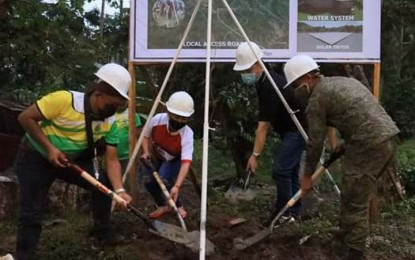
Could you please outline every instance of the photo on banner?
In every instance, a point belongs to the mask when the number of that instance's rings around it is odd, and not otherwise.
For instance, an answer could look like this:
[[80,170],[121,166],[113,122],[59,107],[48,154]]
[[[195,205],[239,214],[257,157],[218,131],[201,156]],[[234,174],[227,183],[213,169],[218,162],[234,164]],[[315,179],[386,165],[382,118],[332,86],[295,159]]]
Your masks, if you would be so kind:
[[[375,62],[380,60],[380,12],[381,0],[226,0],[248,37],[264,49],[264,61],[273,61],[284,62],[297,53],[307,53],[320,62],[328,61],[347,62]],[[171,62],[176,53],[197,2],[197,0],[132,0],[131,5],[130,32],[130,59],[134,62]],[[234,62],[235,52],[240,43],[245,41],[244,37],[233,20],[222,0],[214,0],[212,4],[212,24],[211,61],[216,62]],[[203,0],[179,56],[179,62],[206,62],[208,0]]]
[[363,48],[363,8],[362,1],[355,1],[319,0],[321,1],[300,0],[298,4],[298,20],[297,51],[302,52],[362,52]]

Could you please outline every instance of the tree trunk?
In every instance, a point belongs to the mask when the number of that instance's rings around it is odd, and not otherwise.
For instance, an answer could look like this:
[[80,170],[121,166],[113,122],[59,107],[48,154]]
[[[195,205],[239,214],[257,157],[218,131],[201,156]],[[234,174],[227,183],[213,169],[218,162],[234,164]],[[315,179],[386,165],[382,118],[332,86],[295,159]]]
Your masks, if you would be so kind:
[[100,17],[100,37],[102,40],[103,36],[104,25],[105,13],[105,1],[107,0],[102,0],[101,12]]
[[6,20],[7,19],[10,7],[10,1],[8,0],[0,0],[0,21],[2,22]]
[[12,218],[16,215],[17,203],[18,199],[17,192],[17,182],[5,176],[0,176],[0,220],[7,218]]

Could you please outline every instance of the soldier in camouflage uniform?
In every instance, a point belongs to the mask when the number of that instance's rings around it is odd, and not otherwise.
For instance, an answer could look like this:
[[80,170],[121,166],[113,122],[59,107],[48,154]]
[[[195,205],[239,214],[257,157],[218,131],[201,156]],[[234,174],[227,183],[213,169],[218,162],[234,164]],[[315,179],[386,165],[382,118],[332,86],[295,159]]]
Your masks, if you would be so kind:
[[348,259],[364,259],[365,241],[368,235],[368,210],[369,200],[376,190],[376,181],[381,177],[392,160],[396,152],[397,136],[399,129],[367,88],[358,81],[352,78],[340,77],[324,77],[319,73],[318,66],[311,57],[304,55],[297,55],[288,61],[284,69],[288,81],[287,86],[292,83],[296,88],[295,97],[308,103],[306,112],[309,127],[308,132],[309,140],[307,144],[307,155],[305,173],[301,181],[301,190],[306,193],[312,188],[311,176],[315,170],[322,152],[323,143],[327,132],[327,126],[337,128],[344,141],[345,154],[344,159],[344,173],[342,183],[340,227],[344,235],[343,242],[347,247],[347,251],[341,253]]

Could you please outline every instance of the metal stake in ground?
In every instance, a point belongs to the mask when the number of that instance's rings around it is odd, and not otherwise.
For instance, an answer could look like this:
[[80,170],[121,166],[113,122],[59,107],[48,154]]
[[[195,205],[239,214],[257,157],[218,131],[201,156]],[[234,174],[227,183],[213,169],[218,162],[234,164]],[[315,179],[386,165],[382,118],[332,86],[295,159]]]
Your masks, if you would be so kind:
[[[287,203],[284,207],[277,215],[273,220],[269,227],[259,232],[253,236],[247,239],[235,238],[233,242],[234,246],[237,250],[242,250],[260,241],[270,235],[273,231],[275,225],[278,219],[290,208],[300,199],[302,195],[301,190],[299,190]],[[344,151],[343,149],[339,151],[331,154],[330,158],[325,162],[316,170],[312,176],[312,180],[314,181],[319,178],[330,165],[337,159],[343,155]]]

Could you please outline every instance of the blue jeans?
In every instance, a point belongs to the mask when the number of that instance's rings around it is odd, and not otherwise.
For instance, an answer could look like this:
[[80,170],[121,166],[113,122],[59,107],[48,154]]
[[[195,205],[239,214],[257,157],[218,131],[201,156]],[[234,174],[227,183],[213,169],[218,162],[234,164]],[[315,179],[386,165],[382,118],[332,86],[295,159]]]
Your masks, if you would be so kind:
[[[301,134],[297,132],[288,132],[281,134],[281,141],[276,150],[274,156],[274,166],[272,176],[276,183],[277,189],[277,199],[275,212],[279,212],[299,189],[299,167],[302,153],[305,148],[305,142]],[[301,201],[298,201],[290,210],[291,215],[298,216],[301,205]]]
[[[92,191],[92,213],[98,238],[103,239],[109,235],[109,231],[111,207],[111,199],[99,191],[85,180],[78,174],[66,168],[56,168],[45,159],[41,154],[36,151],[23,139],[19,147],[17,155],[14,164],[14,170],[18,178],[19,184],[19,204],[20,208],[18,217],[17,238],[16,252],[18,260],[36,259],[36,250],[42,228],[41,224],[44,210],[47,203],[48,192],[50,187],[57,177],[69,183],[74,184]],[[93,169],[91,160],[75,162],[87,172],[92,173]],[[106,186],[111,188],[108,178],[105,174],[100,174],[99,180]]]
[[[181,165],[180,159],[176,159],[171,161],[167,161],[163,162],[153,158],[152,162],[155,169],[158,173],[160,177],[165,185],[168,191],[173,187],[177,178]],[[158,206],[166,206],[166,201],[162,191],[157,182],[153,176],[152,171],[148,166],[143,165],[142,172],[144,184],[147,190],[151,195],[155,201]],[[176,202],[177,208],[182,206],[180,195]]]

